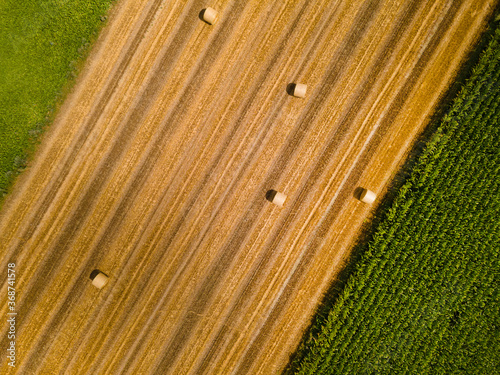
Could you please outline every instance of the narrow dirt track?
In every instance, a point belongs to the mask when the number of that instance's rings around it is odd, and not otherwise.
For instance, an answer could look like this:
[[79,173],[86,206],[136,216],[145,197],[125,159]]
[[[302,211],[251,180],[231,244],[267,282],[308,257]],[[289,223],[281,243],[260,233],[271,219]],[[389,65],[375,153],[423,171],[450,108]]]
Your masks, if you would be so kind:
[[[381,195],[482,31],[496,1],[492,0],[305,1],[276,2],[123,0],[117,3],[71,95],[67,99],[27,171],[20,178],[0,215],[0,242],[4,275],[0,311],[7,318],[7,263],[16,262],[16,367],[11,369],[3,356],[0,372],[26,374],[273,374],[280,373],[295,349],[323,293],[338,272],[362,223],[372,208],[355,199],[356,188],[365,187]],[[111,276],[109,284],[100,291],[91,285],[89,274],[96,268]],[[220,11],[219,21],[212,27],[199,19],[199,12],[208,5]],[[289,83],[306,83],[309,89],[304,100],[286,94]],[[289,196],[281,209],[264,198],[271,188]],[[6,318],[1,331],[1,350],[8,349]]]

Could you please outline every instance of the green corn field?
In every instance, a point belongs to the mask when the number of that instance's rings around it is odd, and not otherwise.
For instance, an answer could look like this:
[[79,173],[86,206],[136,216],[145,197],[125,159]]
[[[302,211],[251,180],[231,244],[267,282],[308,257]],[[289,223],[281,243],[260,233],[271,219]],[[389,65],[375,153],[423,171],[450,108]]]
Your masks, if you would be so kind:
[[497,28],[472,73],[441,122],[391,206],[376,229],[370,242],[329,313],[324,318],[316,317],[312,333],[285,372],[291,374],[500,374],[500,80],[500,28]]

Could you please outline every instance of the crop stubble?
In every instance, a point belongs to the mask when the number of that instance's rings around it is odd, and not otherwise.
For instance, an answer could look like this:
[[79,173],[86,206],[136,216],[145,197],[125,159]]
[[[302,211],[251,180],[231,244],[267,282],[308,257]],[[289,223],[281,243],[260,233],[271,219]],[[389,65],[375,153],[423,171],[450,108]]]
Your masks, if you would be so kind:
[[[259,2],[219,1],[211,5],[222,13],[218,23],[210,27],[197,18],[204,2],[122,0],[117,4],[77,84],[60,111],[29,169],[24,173],[1,214],[0,235],[4,263],[15,261],[20,272],[18,282],[18,373],[277,373],[286,364],[326,287],[338,271],[369,208],[352,197],[358,185],[382,193],[391,176],[428,119],[490,15],[494,1],[375,1],[341,2],[321,1]],[[110,275],[110,282],[101,292],[91,286],[87,276],[96,267]],[[289,97],[284,89],[290,81],[309,84],[306,99]],[[289,195],[281,210],[264,199],[269,188]]]

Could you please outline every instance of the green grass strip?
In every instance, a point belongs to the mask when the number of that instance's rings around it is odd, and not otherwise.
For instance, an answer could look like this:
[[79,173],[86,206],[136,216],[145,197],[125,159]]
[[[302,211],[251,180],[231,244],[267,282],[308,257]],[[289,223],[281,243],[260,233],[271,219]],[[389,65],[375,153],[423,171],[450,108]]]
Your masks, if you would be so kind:
[[54,109],[63,98],[63,93],[72,83],[78,67],[103,24],[107,12],[113,0],[2,0],[0,4],[0,203],[12,183],[14,178],[25,166],[40,135],[53,118]]
[[445,116],[414,167],[411,174],[380,223],[331,309],[316,318],[312,332],[285,373],[296,374],[500,374],[500,59],[500,30],[498,26],[472,73]]

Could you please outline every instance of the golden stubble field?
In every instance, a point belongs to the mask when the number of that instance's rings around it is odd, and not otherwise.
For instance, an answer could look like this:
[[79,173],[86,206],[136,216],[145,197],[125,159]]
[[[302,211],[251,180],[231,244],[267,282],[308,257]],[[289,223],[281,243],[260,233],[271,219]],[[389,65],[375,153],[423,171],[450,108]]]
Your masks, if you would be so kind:
[[[427,121],[491,16],[495,0],[213,1],[119,0],[72,93],[68,97],[30,165],[18,181],[0,215],[0,239],[2,266],[1,345],[4,355],[8,346],[7,263],[16,263],[16,367],[10,368],[3,354],[1,373],[36,374],[279,374],[297,345],[323,293],[340,269],[363,222],[373,207],[356,200],[355,191],[361,186],[381,194]],[[110,275],[109,283],[101,291],[91,285],[90,274],[96,268]],[[211,27],[198,16],[207,5],[219,10],[219,21]],[[282,209],[266,200],[266,192],[273,189],[288,195]],[[286,93],[289,83],[307,83],[306,98],[297,98]]]

